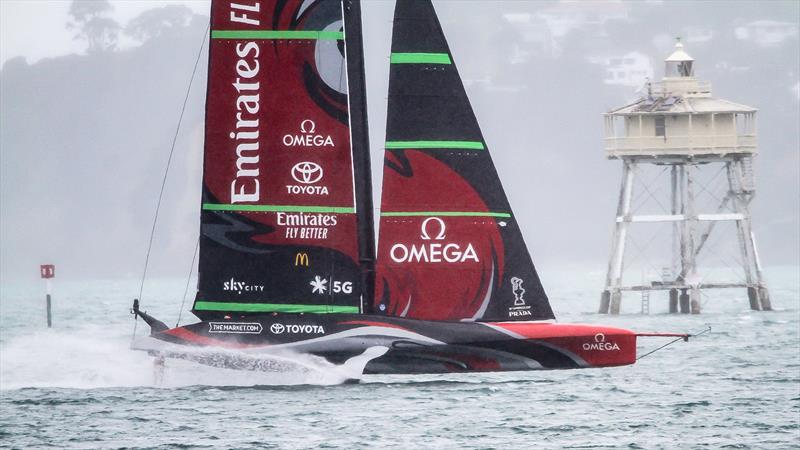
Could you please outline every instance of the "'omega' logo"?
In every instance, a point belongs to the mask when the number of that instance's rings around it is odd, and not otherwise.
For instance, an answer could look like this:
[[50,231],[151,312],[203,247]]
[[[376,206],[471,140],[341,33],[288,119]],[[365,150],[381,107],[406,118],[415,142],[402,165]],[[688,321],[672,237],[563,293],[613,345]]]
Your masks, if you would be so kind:
[[315,132],[316,125],[315,122],[309,119],[305,119],[307,120],[302,121],[300,127],[301,132],[304,133],[310,134]]
[[438,242],[446,239],[446,224],[440,217],[428,217],[422,222],[420,235],[421,241],[436,241],[419,244],[396,243],[389,249],[389,255],[392,260],[397,263],[415,262],[434,263],[463,263],[467,261],[480,262],[477,254],[472,244],[467,242],[465,248],[463,242]]
[[615,342],[606,342],[606,338],[604,333],[597,333],[594,337],[594,342],[587,342],[582,345],[583,350],[590,351],[619,351],[620,349],[619,345]]
[[428,231],[428,224],[432,221],[437,222],[439,227],[439,231],[434,240],[442,240],[445,238],[446,226],[443,220],[437,217],[429,217],[422,222],[421,229],[421,238],[424,240],[432,240]]

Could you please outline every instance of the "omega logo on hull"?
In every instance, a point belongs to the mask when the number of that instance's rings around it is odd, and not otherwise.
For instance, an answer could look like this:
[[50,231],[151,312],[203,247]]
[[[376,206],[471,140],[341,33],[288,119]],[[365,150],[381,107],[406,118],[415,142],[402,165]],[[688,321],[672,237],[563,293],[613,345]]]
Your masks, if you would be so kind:
[[602,333],[597,333],[594,337],[594,342],[584,343],[582,347],[584,351],[585,350],[605,351],[620,350],[619,346],[614,342],[606,342],[606,336]]

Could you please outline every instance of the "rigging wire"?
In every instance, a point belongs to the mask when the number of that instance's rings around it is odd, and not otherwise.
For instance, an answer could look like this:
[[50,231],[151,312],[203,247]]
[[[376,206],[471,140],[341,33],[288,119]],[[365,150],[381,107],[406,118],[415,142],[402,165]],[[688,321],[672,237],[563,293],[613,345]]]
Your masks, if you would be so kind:
[[184,308],[189,287],[192,276],[194,270],[196,258],[198,253],[200,239],[198,238],[195,249],[193,253],[193,256],[188,277],[186,283],[182,301],[175,327],[177,328],[179,326],[182,315]]
[[661,346],[636,358],[636,362],[637,361],[656,352],[681,340],[688,341],[688,339],[702,335],[710,331],[711,327],[707,325],[707,328],[698,333],[694,334],[688,334],[684,336],[679,337]]
[[[635,249],[637,253],[631,257],[627,263],[630,266],[642,259],[644,265],[649,266],[654,272],[658,273],[661,270],[655,266],[648,258],[647,260],[645,252],[661,235],[657,232],[652,234],[649,240],[641,246],[637,242],[632,232],[628,239],[631,244]],[[658,227],[663,230],[663,224]]]
[[[659,185],[655,190],[651,190],[649,187],[659,180],[669,169],[665,167],[648,181],[643,179],[639,180],[639,177],[636,177],[635,185],[637,184],[643,188],[644,192],[637,196],[638,205],[632,209],[632,213],[636,212],[646,205],[648,200],[651,199],[660,207],[662,211],[667,212],[671,209],[666,208],[656,195],[663,188]],[[635,175],[642,175],[642,170],[638,168]]]
[[711,179],[704,183],[700,180],[697,180],[697,184],[700,189],[705,192],[711,197],[719,203],[722,203],[723,200],[711,190],[715,191],[719,189],[714,189],[712,185],[721,174],[725,171],[726,167],[722,166],[711,178]]
[[[204,32],[204,37],[197,55],[181,109],[179,118],[173,138],[160,189],[150,234],[138,296],[140,303],[142,299],[143,288],[145,281],[155,232],[163,196],[177,140],[180,130],[191,90],[198,66],[209,35],[210,25],[210,20]],[[135,320],[133,334],[135,338],[137,320]]]

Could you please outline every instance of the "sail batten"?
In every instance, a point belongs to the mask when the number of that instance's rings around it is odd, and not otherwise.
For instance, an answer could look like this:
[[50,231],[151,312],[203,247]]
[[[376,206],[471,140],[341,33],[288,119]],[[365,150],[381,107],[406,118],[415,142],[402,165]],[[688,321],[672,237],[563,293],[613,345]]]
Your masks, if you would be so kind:
[[416,217],[421,216],[430,217],[434,216],[451,217],[491,217],[510,218],[512,214],[504,212],[476,211],[393,211],[382,211],[380,216],[389,217]]
[[334,207],[306,205],[270,205],[248,204],[225,204],[205,203],[202,210],[213,211],[241,211],[264,212],[308,212],[327,213],[356,214],[355,207]]
[[403,52],[401,53],[392,53],[390,57],[390,63],[395,64],[452,64],[449,54],[445,53],[413,52]]
[[376,281],[375,310],[389,315],[428,320],[502,321],[553,319],[553,314],[500,181],[450,50],[430,0],[397,0],[393,25],[384,167]]
[[384,144],[386,149],[454,149],[477,150],[484,150],[485,147],[482,141],[464,141],[450,140],[446,141],[426,140],[420,140],[418,141],[388,141]]
[[345,35],[341,32],[335,31],[313,30],[211,30],[211,39],[262,39],[266,40],[283,39],[301,39],[324,40],[343,40]]
[[298,313],[317,313],[321,314],[330,313],[359,313],[359,307],[355,306],[319,305],[311,305],[299,303],[295,304],[253,303],[220,302],[208,301],[198,301],[195,305],[195,310],[203,311],[240,312],[254,312],[252,313],[267,312]]

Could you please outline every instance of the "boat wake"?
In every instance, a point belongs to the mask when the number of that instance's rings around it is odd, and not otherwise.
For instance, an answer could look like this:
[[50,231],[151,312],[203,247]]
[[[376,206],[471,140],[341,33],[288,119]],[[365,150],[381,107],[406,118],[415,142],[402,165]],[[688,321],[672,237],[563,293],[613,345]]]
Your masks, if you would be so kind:
[[[175,352],[168,350],[162,353],[167,356],[164,360],[164,374],[155,373],[155,378],[161,386],[215,385],[214,379],[224,376],[227,385],[294,385],[298,384],[331,385],[356,382],[360,381],[367,363],[373,359],[381,356],[389,350],[386,346],[374,346],[338,365],[334,364],[321,357],[309,354],[302,354],[284,350],[273,352],[262,352],[255,353],[237,350],[202,347],[192,348],[181,347]],[[202,380],[209,375],[212,381],[208,383]],[[160,370],[157,364],[154,370]]]
[[108,336],[108,327],[90,326],[81,329],[63,330],[43,330],[28,334],[18,335],[4,342],[0,348],[0,389],[49,388],[93,389],[100,388],[149,386],[170,388],[199,385],[220,386],[293,385],[334,385],[360,380],[365,366],[372,359],[380,356],[388,350],[384,347],[373,347],[337,366],[317,356],[285,352],[278,354],[237,355],[238,351],[226,350],[224,355],[218,351],[213,354],[204,349],[190,350],[198,359],[242,356],[250,363],[258,366],[253,370],[237,370],[200,364],[191,360],[166,358],[161,382],[157,383],[154,359],[145,352],[130,350],[130,340],[123,336]]

